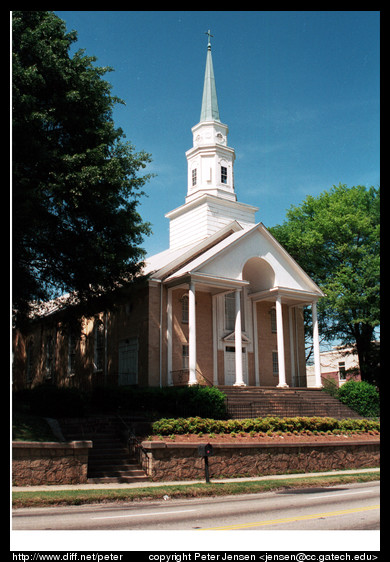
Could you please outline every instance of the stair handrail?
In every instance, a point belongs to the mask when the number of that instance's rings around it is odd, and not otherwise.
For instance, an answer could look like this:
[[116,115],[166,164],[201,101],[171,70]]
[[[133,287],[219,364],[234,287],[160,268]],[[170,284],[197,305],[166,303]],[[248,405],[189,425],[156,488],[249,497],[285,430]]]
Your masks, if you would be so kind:
[[[187,384],[189,379],[189,369],[187,368],[185,369],[181,369],[171,370],[170,372],[173,380],[174,376],[178,376],[179,380],[179,383],[182,383]],[[197,368],[196,369],[196,379],[198,384],[200,384],[200,380],[202,379],[206,382],[206,386],[210,386],[211,387],[215,386],[213,381],[212,381],[206,376]]]
[[213,381],[212,381],[203,373],[197,368],[196,367],[196,371],[197,381],[199,378],[203,378],[209,386],[213,387],[214,385]]
[[142,463],[141,458],[142,452],[145,456],[148,465],[149,460],[148,451],[142,446],[142,442],[138,438],[119,413],[117,411],[116,415],[118,419],[122,422],[126,429],[126,445],[129,451],[129,454],[135,456],[138,461]]

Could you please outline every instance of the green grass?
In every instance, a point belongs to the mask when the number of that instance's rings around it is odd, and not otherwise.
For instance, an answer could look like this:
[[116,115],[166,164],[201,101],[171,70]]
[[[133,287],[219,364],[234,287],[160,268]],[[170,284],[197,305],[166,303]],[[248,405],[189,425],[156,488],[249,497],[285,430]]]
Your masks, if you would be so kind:
[[219,482],[171,485],[165,484],[160,486],[150,487],[111,489],[72,490],[34,491],[13,492],[13,508],[30,507],[43,507],[65,505],[76,505],[109,502],[128,502],[146,500],[161,500],[165,494],[171,499],[180,498],[190,498],[258,493],[283,489],[292,489],[316,486],[329,486],[339,484],[373,481],[381,479],[378,471],[370,473],[359,473],[346,475],[312,476],[274,480],[245,481],[231,482]]

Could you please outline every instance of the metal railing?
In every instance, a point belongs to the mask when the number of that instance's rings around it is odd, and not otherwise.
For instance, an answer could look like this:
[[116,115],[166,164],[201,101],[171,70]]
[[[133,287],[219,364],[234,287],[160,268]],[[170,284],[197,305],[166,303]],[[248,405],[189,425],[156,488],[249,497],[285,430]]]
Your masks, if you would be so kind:
[[[227,411],[230,418],[240,419],[262,417],[270,416],[285,417],[294,417],[298,416],[305,417],[332,417],[337,419],[341,419],[352,416],[347,414],[345,409],[342,404],[338,405],[334,404],[328,408],[326,404],[321,404],[298,402],[284,403],[271,405],[266,403],[259,402],[237,403],[231,403],[227,398]],[[361,417],[357,415],[353,417]]]
[[[189,381],[189,369],[180,369],[178,370],[171,371],[172,382],[174,386],[181,386],[179,385],[187,386]],[[199,385],[208,386],[214,386],[214,383],[207,377],[197,369],[196,372],[196,380]]]
[[149,475],[149,464],[150,460],[149,458],[148,451],[142,446],[142,442],[138,438],[119,413],[117,413],[117,417],[121,422],[124,427],[123,431],[121,433],[122,438],[125,442],[128,449],[130,458],[134,458],[139,465],[140,465],[147,475]]

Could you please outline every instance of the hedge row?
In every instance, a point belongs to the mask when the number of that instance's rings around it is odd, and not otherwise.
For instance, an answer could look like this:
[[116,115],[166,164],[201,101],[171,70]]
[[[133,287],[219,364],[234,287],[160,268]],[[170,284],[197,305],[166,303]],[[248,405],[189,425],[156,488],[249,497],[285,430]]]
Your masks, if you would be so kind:
[[125,414],[144,415],[151,419],[155,419],[163,417],[193,416],[214,417],[218,419],[227,419],[227,414],[224,393],[214,387],[193,386],[189,387],[154,387],[144,388],[140,387],[110,386],[96,387],[89,391],[85,391],[75,388],[59,387],[49,384],[43,384],[33,388],[14,393],[13,400],[14,407],[28,413],[48,417],[80,417],[91,414],[115,413],[119,411]]
[[284,418],[272,417],[248,419],[218,420],[196,417],[184,418],[170,419],[164,418],[154,422],[152,426],[154,435],[161,435],[210,433],[221,434],[237,433],[242,432],[246,433],[289,432],[320,431],[327,432],[344,431],[363,432],[380,430],[380,425],[379,421],[363,419],[347,419],[339,420],[327,417],[298,417]]

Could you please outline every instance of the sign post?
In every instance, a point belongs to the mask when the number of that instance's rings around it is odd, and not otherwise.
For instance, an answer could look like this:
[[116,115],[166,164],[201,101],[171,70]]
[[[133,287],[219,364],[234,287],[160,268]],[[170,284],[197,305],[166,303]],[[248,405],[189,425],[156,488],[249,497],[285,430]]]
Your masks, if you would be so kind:
[[206,483],[210,483],[209,474],[209,470],[208,457],[213,455],[213,449],[212,445],[208,443],[209,444],[202,444],[198,446],[198,452],[199,456],[203,456],[205,463],[205,475]]

